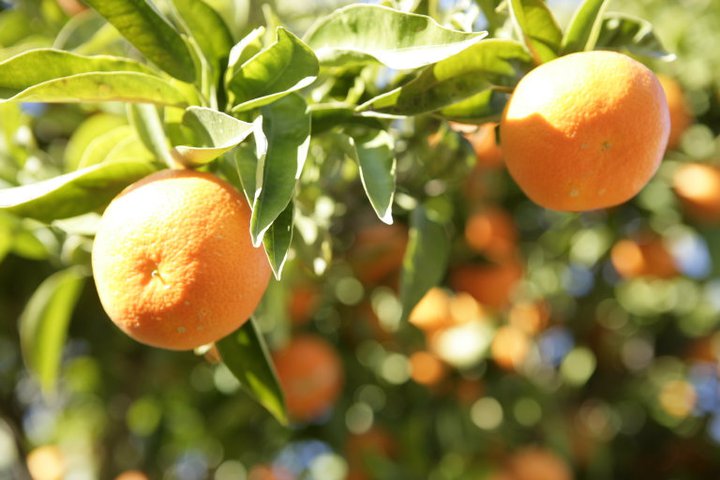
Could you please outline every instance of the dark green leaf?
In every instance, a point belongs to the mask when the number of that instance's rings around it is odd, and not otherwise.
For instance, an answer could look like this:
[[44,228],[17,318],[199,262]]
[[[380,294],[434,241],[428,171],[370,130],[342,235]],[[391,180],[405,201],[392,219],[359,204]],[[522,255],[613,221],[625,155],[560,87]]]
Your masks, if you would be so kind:
[[202,0],[172,0],[192,36],[197,42],[205,57],[219,75],[223,61],[228,57],[234,41],[226,23],[214,9]]
[[592,50],[599,35],[603,13],[608,3],[608,0],[584,0],[577,8],[568,26],[562,39],[561,48],[561,54]]
[[263,244],[272,269],[276,279],[280,280],[284,265],[287,258],[293,235],[294,202],[290,201],[285,209],[276,219],[263,237]]
[[183,124],[192,129],[200,143],[193,146],[177,146],[173,148],[173,156],[182,163],[188,165],[200,165],[208,163],[235,147],[253,132],[253,124],[243,122],[219,111],[203,107],[189,107],[183,117]]
[[401,277],[400,296],[403,312],[403,318],[406,319],[413,308],[430,288],[437,285],[442,279],[446,270],[451,246],[446,229],[445,221],[439,213],[425,205],[417,207],[413,212],[410,219],[410,229],[408,246],[404,257]]
[[185,82],[193,82],[195,78],[195,67],[189,49],[183,38],[165,18],[146,0],[84,0],[112,25],[149,60],[174,77]]
[[265,232],[285,209],[293,197],[296,183],[301,173],[308,152],[310,137],[310,117],[304,99],[297,95],[290,95],[262,109],[263,120],[262,125],[262,134],[266,139],[267,151],[258,164],[257,182],[251,221],[251,233],[254,245],[259,246]]
[[[234,152],[234,164],[246,199],[251,206],[255,198],[258,164],[259,164],[258,157],[253,146],[247,143],[239,146]],[[258,126],[257,128],[262,128]]]
[[508,5],[513,23],[518,34],[528,48],[536,64],[547,62],[557,57],[559,52],[562,39],[562,33],[552,13],[543,0],[509,0]]
[[350,138],[350,153],[358,164],[362,184],[373,208],[381,221],[387,224],[392,224],[392,206],[395,189],[395,179],[396,159],[394,153],[394,138],[384,130],[380,130],[373,135],[362,138]]
[[648,22],[642,19],[627,15],[616,13],[607,13],[603,19],[598,39],[595,48],[622,51],[636,55],[668,61],[674,60],[675,55],[666,50],[654,32],[652,25]]
[[319,67],[317,59],[311,49],[293,34],[280,27],[277,31],[277,41],[251,58],[235,69],[227,84],[234,112],[252,109],[266,105],[309,85],[315,81]]
[[255,323],[254,319],[249,319],[240,329],[216,343],[218,349],[224,363],[240,382],[242,387],[248,394],[265,408],[283,425],[288,425],[288,419],[283,394],[265,342]]
[[511,93],[490,89],[479,93],[467,99],[444,108],[438,112],[443,118],[459,122],[466,123],[482,124],[483,123],[499,121],[506,104],[510,97]]
[[383,124],[376,118],[364,116],[356,112],[355,106],[344,103],[326,103],[322,104],[314,104],[309,106],[309,110],[312,118],[312,133],[315,135],[331,129],[331,128],[346,125],[360,125],[369,127],[378,130],[383,128]]
[[157,169],[149,163],[136,161],[126,161],[113,163],[103,163],[36,183],[0,190],[0,209],[20,216],[33,218],[47,222],[57,219],[66,218],[89,212],[106,204],[118,193],[129,184],[153,172]]
[[359,111],[368,110],[397,115],[414,115],[433,111],[466,99],[478,93],[493,87],[503,87],[512,88],[531,67],[531,59],[522,45],[514,41],[492,39],[480,42],[455,55],[426,68],[417,78],[394,90],[370,100],[360,107]]
[[340,65],[350,62],[361,62],[376,61],[395,69],[412,69],[422,67],[439,61],[463,50],[486,36],[487,32],[464,32],[445,28],[428,16],[403,12],[382,6],[358,4],[338,9],[329,15],[318,20],[309,30],[305,37],[307,44],[314,49],[322,64]]
[[22,352],[25,363],[38,379],[45,394],[54,392],[61,361],[63,347],[65,343],[68,325],[73,311],[81,292],[87,275],[84,268],[75,267],[55,273],[45,280],[38,288],[28,302],[19,319],[19,329]]

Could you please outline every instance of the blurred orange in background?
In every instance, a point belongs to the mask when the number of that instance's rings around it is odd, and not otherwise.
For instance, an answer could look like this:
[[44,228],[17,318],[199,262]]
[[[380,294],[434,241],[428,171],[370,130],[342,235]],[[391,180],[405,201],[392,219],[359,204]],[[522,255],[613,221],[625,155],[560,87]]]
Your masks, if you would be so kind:
[[492,260],[499,261],[512,258],[516,252],[518,234],[512,218],[507,212],[498,207],[489,207],[477,211],[468,218],[465,226],[464,235],[467,244],[476,251],[484,254]]
[[358,231],[353,245],[348,253],[348,260],[357,278],[364,284],[375,284],[387,279],[391,274],[398,273],[402,266],[403,258],[408,242],[408,231],[406,226],[397,223],[390,225],[380,223],[367,226]]
[[321,415],[332,407],[341,392],[344,376],[341,361],[333,346],[322,338],[314,335],[304,334],[291,339],[287,345],[273,353],[273,357],[278,377],[284,393],[288,412],[292,419],[302,421],[308,421]]
[[672,182],[674,190],[680,200],[685,211],[688,215],[696,220],[710,223],[720,221],[720,168],[714,165],[698,163],[687,163],[678,167],[674,173]]
[[693,121],[693,116],[682,88],[676,80],[668,75],[658,74],[657,76],[665,93],[670,114],[670,120],[671,126],[667,149],[672,150],[676,149],[680,144],[681,137]]
[[450,284],[456,291],[469,293],[482,305],[494,309],[503,309],[510,303],[511,297],[523,274],[523,269],[520,263],[513,261],[499,264],[475,265],[465,265],[454,268],[450,274]]
[[628,279],[641,277],[671,278],[678,275],[678,268],[675,260],[666,245],[662,237],[651,233],[639,235],[637,239],[624,239],[617,242],[612,248],[610,253],[612,265],[621,277]]

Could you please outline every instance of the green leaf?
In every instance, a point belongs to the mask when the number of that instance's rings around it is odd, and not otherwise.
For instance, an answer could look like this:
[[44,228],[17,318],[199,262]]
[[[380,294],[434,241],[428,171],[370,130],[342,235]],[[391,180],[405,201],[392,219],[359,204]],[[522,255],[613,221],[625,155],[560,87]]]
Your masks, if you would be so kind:
[[471,123],[480,124],[499,120],[511,94],[503,91],[491,89],[479,93],[467,99],[444,108],[438,112],[440,116],[449,120],[465,123]]
[[53,48],[70,51],[79,47],[94,37],[98,30],[107,24],[103,18],[91,10],[86,11],[69,19],[55,38]]
[[285,262],[287,259],[293,236],[294,202],[290,201],[287,206],[276,219],[263,237],[263,245],[276,280],[280,280]]
[[86,56],[60,50],[46,48],[28,51],[15,56],[0,63],[0,97],[7,98],[39,84],[49,81],[80,74],[106,72],[134,72],[155,75],[155,71],[151,68],[136,61],[124,58],[104,55],[92,56]]
[[115,101],[144,102],[184,106],[194,98],[188,87],[157,76],[152,69],[138,62],[120,57],[104,56],[85,56],[53,49],[39,49],[22,53],[0,63],[0,103],[4,100],[35,102],[90,102]]
[[392,224],[392,206],[395,189],[395,181],[396,159],[394,153],[394,139],[388,132],[381,130],[372,135],[361,138],[349,138],[350,144],[349,153],[358,164],[361,181],[368,198],[379,219],[386,224]]
[[283,394],[265,342],[255,323],[255,319],[250,318],[240,329],[216,343],[216,345],[224,363],[240,382],[243,390],[270,412],[282,425],[288,425],[288,418]]
[[356,106],[345,103],[338,102],[336,103],[331,103],[313,104],[308,107],[311,114],[312,122],[312,134],[316,135],[336,127],[347,125],[359,125],[368,127],[379,130],[383,128],[383,124],[376,118],[361,115],[356,110]]
[[185,82],[193,82],[196,76],[194,63],[187,45],[184,39],[164,17],[146,0],[86,0],[87,4],[93,8],[111,24],[134,46],[149,60],[174,77]]
[[200,165],[208,163],[234,148],[253,132],[253,124],[241,121],[219,111],[203,107],[188,107],[183,117],[183,124],[192,129],[200,143],[194,146],[177,146],[173,148],[172,155],[181,163],[187,165]]
[[478,93],[493,87],[505,87],[509,89],[515,86],[519,80],[531,67],[531,59],[522,45],[514,41],[493,39],[480,42],[459,53],[423,70],[418,77],[402,86],[368,101],[357,109],[361,111],[373,111],[397,115],[416,115],[422,113],[431,112],[466,99]]
[[322,63],[328,65],[340,65],[352,62],[361,62],[376,61],[395,69],[415,69],[437,62],[461,51],[485,37],[488,32],[464,32],[443,27],[431,18],[427,16],[403,12],[382,6],[358,4],[338,9],[329,15],[318,20],[309,30],[305,37],[307,43],[315,52]]
[[409,243],[403,261],[403,267],[401,275],[400,297],[403,310],[403,319],[406,319],[414,307],[430,288],[438,284],[442,279],[446,270],[451,247],[444,220],[440,214],[426,205],[422,205],[413,210],[410,220]]
[[128,116],[137,133],[138,137],[146,149],[154,154],[156,159],[163,162],[171,168],[176,165],[174,160],[170,152],[170,144],[165,134],[161,114],[156,106],[151,104],[131,104],[127,106],[128,112]]
[[121,125],[113,129],[99,135],[89,143],[82,153],[76,169],[85,168],[105,162],[112,150],[125,140],[129,138],[137,138],[137,134],[131,125]]
[[617,13],[607,13],[603,19],[598,39],[595,48],[621,51],[625,51],[635,55],[667,61],[671,61],[675,58],[674,54],[668,52],[655,34],[652,25],[645,20],[628,15]]
[[36,183],[0,190],[0,211],[6,211],[22,217],[28,217],[47,222],[58,219],[71,217],[89,212],[106,204],[118,193],[129,184],[154,172],[157,168],[146,162],[130,161],[99,164]]
[[[251,206],[255,197],[258,165],[259,165],[258,156],[254,149],[250,144],[246,143],[239,146],[234,152],[233,160],[246,199]],[[261,128],[261,124],[255,128]],[[259,118],[261,123],[262,118]]]
[[608,2],[607,0],[584,0],[577,8],[566,30],[561,43],[561,53],[566,54],[574,52],[587,51],[592,50],[597,40],[599,34],[602,21],[602,17]]
[[127,125],[127,120],[121,116],[105,113],[99,113],[89,117],[79,125],[73,133],[68,142],[64,154],[64,162],[66,171],[71,171],[78,168],[83,154],[96,139],[106,133],[118,127]]
[[[308,152],[310,139],[310,117],[304,99],[297,95],[290,95],[262,109],[263,118],[261,135],[266,139],[267,151],[258,164],[257,181],[251,221],[251,234],[254,246],[259,246],[265,232],[285,209],[293,197],[296,183],[301,173]],[[256,131],[256,144],[260,133]]]
[[87,275],[84,268],[73,267],[54,274],[45,280],[32,295],[19,319],[19,330],[22,354],[27,367],[36,375],[43,390],[47,394],[54,392],[69,323],[73,311],[81,293]]
[[234,42],[227,25],[220,15],[209,5],[202,0],[173,0],[174,5],[192,36],[197,42],[205,57],[216,72],[220,73],[222,64],[229,54]]
[[158,162],[157,156],[149,150],[137,134],[133,131],[133,135],[123,139],[114,146],[108,153],[103,162],[108,163],[130,161],[141,161],[147,163]]
[[298,38],[280,26],[277,30],[277,40],[271,45],[243,63],[239,68],[235,69],[227,84],[227,89],[230,94],[230,99],[233,105],[232,111],[237,112],[260,107],[271,103],[313,83],[317,77],[319,66],[317,59],[311,49]]
[[235,72],[242,64],[261,51],[263,47],[262,40],[266,30],[264,26],[259,26],[251,31],[235,45],[231,48],[228,61],[228,68],[226,82],[229,82]]
[[528,48],[536,64],[540,64],[556,58],[560,49],[562,38],[562,33],[552,13],[543,0],[509,0],[508,4],[513,24],[518,34]]

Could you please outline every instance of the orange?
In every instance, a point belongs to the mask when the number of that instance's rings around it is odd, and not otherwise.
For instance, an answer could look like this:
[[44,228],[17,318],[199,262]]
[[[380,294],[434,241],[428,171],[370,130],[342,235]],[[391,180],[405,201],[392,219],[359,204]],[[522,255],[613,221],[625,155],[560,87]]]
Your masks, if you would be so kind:
[[445,378],[447,371],[445,364],[441,360],[431,353],[423,350],[411,354],[409,359],[410,365],[410,377],[417,383],[426,386],[434,386],[438,384]]
[[323,414],[332,407],[341,392],[343,381],[343,370],[341,361],[335,350],[328,342],[321,338],[313,335],[306,334],[294,338],[283,348],[274,352],[273,357],[278,377],[283,390],[289,415],[295,420],[304,421],[311,420]]
[[386,279],[392,274],[399,272],[402,266],[403,258],[408,242],[408,228],[399,224],[388,225],[384,224],[374,224],[361,229],[358,233],[348,256],[348,260],[357,278],[364,284],[375,284]]
[[151,175],[128,187],[112,201],[103,214],[92,251],[92,265],[95,282],[102,305],[113,322],[135,340],[146,344],[173,350],[187,350],[216,341],[237,329],[250,317],[261,299],[270,278],[270,268],[263,250],[252,247],[249,231],[250,210],[244,198],[228,183],[211,174],[187,170],[165,170]]
[[409,322],[425,332],[432,332],[452,324],[452,320],[450,308],[450,297],[446,291],[438,287],[434,287],[429,290],[417,304],[410,313],[408,320]]
[[148,480],[148,476],[142,472],[137,470],[128,470],[118,475],[114,480]]
[[76,15],[88,9],[88,7],[78,0],[58,0],[57,3],[65,13],[67,15],[71,17]]
[[611,250],[611,263],[620,276],[627,279],[641,277],[672,278],[678,274],[678,269],[675,260],[665,245],[662,238],[656,235],[646,235],[636,240],[632,239],[621,240],[615,244]]
[[523,331],[516,327],[508,325],[500,328],[496,333],[491,346],[491,356],[496,363],[502,368],[510,371],[517,370],[524,362],[530,351],[531,344],[529,336]]
[[688,215],[701,222],[715,222],[720,221],[720,170],[717,166],[698,163],[687,163],[678,167],[673,176],[673,186],[677,196],[681,201]]
[[306,284],[304,285],[299,285],[293,288],[290,295],[289,308],[289,313],[291,321],[294,326],[301,326],[308,323],[317,309],[321,301],[321,294],[314,285]]
[[529,335],[536,335],[548,325],[550,314],[549,307],[546,302],[541,301],[536,303],[528,302],[519,302],[513,305],[508,313],[508,320],[509,324],[521,330]]
[[517,242],[517,232],[512,217],[502,209],[495,207],[490,207],[474,213],[468,218],[465,227],[464,234],[467,244],[473,249],[494,260],[500,260],[512,257],[514,255]]
[[508,467],[509,472],[514,480],[571,480],[574,478],[571,470],[567,463],[555,453],[545,448],[544,447],[525,447],[513,454],[509,462]]
[[672,150],[679,146],[681,138],[685,131],[693,121],[693,116],[682,88],[675,79],[666,75],[659,74],[658,77],[664,91],[667,101],[670,117],[670,132],[668,142],[667,149]]
[[564,211],[584,211],[613,206],[625,202],[638,193],[657,170],[665,150],[670,129],[669,112],[661,84],[651,70],[626,55],[606,50],[570,54],[541,65],[528,73],[518,84],[502,116],[500,131],[502,148],[509,173],[529,198],[543,207]]
[[346,480],[369,480],[373,478],[369,466],[373,463],[373,459],[382,458],[389,459],[397,456],[398,452],[398,446],[395,440],[386,429],[375,425],[365,432],[349,436],[346,442],[345,449],[349,472]]
[[472,147],[476,157],[478,167],[489,169],[499,168],[503,166],[503,155],[502,150],[496,140],[495,129],[497,125],[493,123],[487,123],[479,126],[462,124],[451,122],[450,125],[453,129],[463,134]]
[[510,262],[496,265],[466,265],[455,268],[450,274],[450,284],[457,292],[466,292],[473,296],[481,305],[495,309],[501,309],[507,306],[516,287],[522,277],[522,268],[518,263]]

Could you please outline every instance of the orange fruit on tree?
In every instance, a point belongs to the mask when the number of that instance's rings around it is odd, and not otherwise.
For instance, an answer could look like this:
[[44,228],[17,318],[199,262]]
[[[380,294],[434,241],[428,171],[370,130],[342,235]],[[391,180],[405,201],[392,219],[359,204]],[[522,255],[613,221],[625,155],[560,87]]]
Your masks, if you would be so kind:
[[127,470],[118,475],[114,480],[149,480],[147,475],[143,472],[138,470]]
[[493,123],[488,123],[480,125],[467,125],[454,122],[450,122],[450,126],[455,130],[463,134],[472,147],[476,157],[478,167],[489,169],[499,168],[503,166],[503,153],[497,141],[495,131],[497,124]]
[[670,132],[668,142],[667,149],[674,149],[678,147],[683,134],[693,121],[693,116],[682,88],[675,78],[659,73],[658,78],[663,88],[666,97],[669,110],[670,120]]
[[92,250],[92,265],[95,282],[102,305],[113,322],[135,340],[153,346],[174,350],[187,350],[216,341],[237,329],[250,317],[261,299],[270,278],[270,267],[263,250],[252,246],[249,230],[250,209],[245,200],[230,184],[211,174],[187,170],[165,170],[153,174],[129,186],[112,201],[103,214]]
[[314,335],[305,334],[293,338],[287,345],[273,353],[273,358],[277,373],[285,398],[287,409],[291,418],[300,421],[308,421],[321,415],[332,407],[341,392],[343,383],[343,370],[341,361],[333,346],[322,338]]
[[491,356],[496,363],[502,368],[510,371],[517,370],[525,361],[530,351],[531,345],[530,337],[521,329],[511,325],[506,325],[497,330],[491,346]]
[[384,224],[373,224],[363,228],[358,232],[354,243],[348,255],[348,260],[357,278],[364,284],[375,284],[386,279],[392,274],[397,272],[401,269],[404,255],[408,241],[408,228],[399,224],[388,225]]
[[664,243],[662,237],[655,235],[645,235],[637,239],[624,239],[617,242],[612,248],[610,253],[611,263],[620,276],[627,279],[641,277],[672,278],[678,274],[678,268],[674,258]]
[[521,449],[514,453],[508,462],[507,469],[511,476],[515,480],[572,480],[574,476],[567,462],[549,449],[537,446],[529,446]]
[[695,163],[686,163],[677,168],[673,176],[673,187],[688,215],[702,222],[715,222],[720,221],[720,168],[714,165]]
[[662,87],[656,76],[642,64],[623,54],[607,51],[592,51],[566,55],[536,67],[520,80],[503,113],[500,130],[502,148],[509,173],[529,198],[543,207],[565,211],[584,211],[613,206],[625,202],[638,193],[656,171],[664,154],[670,129],[669,113]]
[[369,480],[373,478],[369,466],[377,458],[391,459],[398,455],[398,445],[396,441],[386,429],[374,424],[370,429],[362,433],[350,435],[347,439],[345,449],[346,458],[348,463],[348,474],[346,480]]
[[497,207],[490,207],[478,211],[469,216],[465,225],[464,235],[467,243],[471,248],[495,260],[500,260],[510,258],[514,255],[517,243],[517,232],[512,217],[505,211]]
[[452,324],[451,309],[451,302],[449,294],[444,290],[435,286],[429,290],[421,299],[409,314],[408,321],[420,329],[426,332],[432,332],[448,326]]
[[436,356],[428,351],[421,350],[413,353],[409,356],[410,370],[410,376],[418,384],[430,387],[437,385],[444,379],[447,373],[446,365]]
[[295,326],[301,326],[308,323],[319,306],[322,299],[318,288],[311,284],[303,284],[293,287],[290,293],[289,306],[289,314],[291,322]]
[[476,265],[463,265],[452,270],[450,274],[450,284],[456,291],[469,293],[483,306],[495,309],[501,309],[507,306],[515,289],[524,274],[521,265],[516,262],[507,262],[500,264]]

